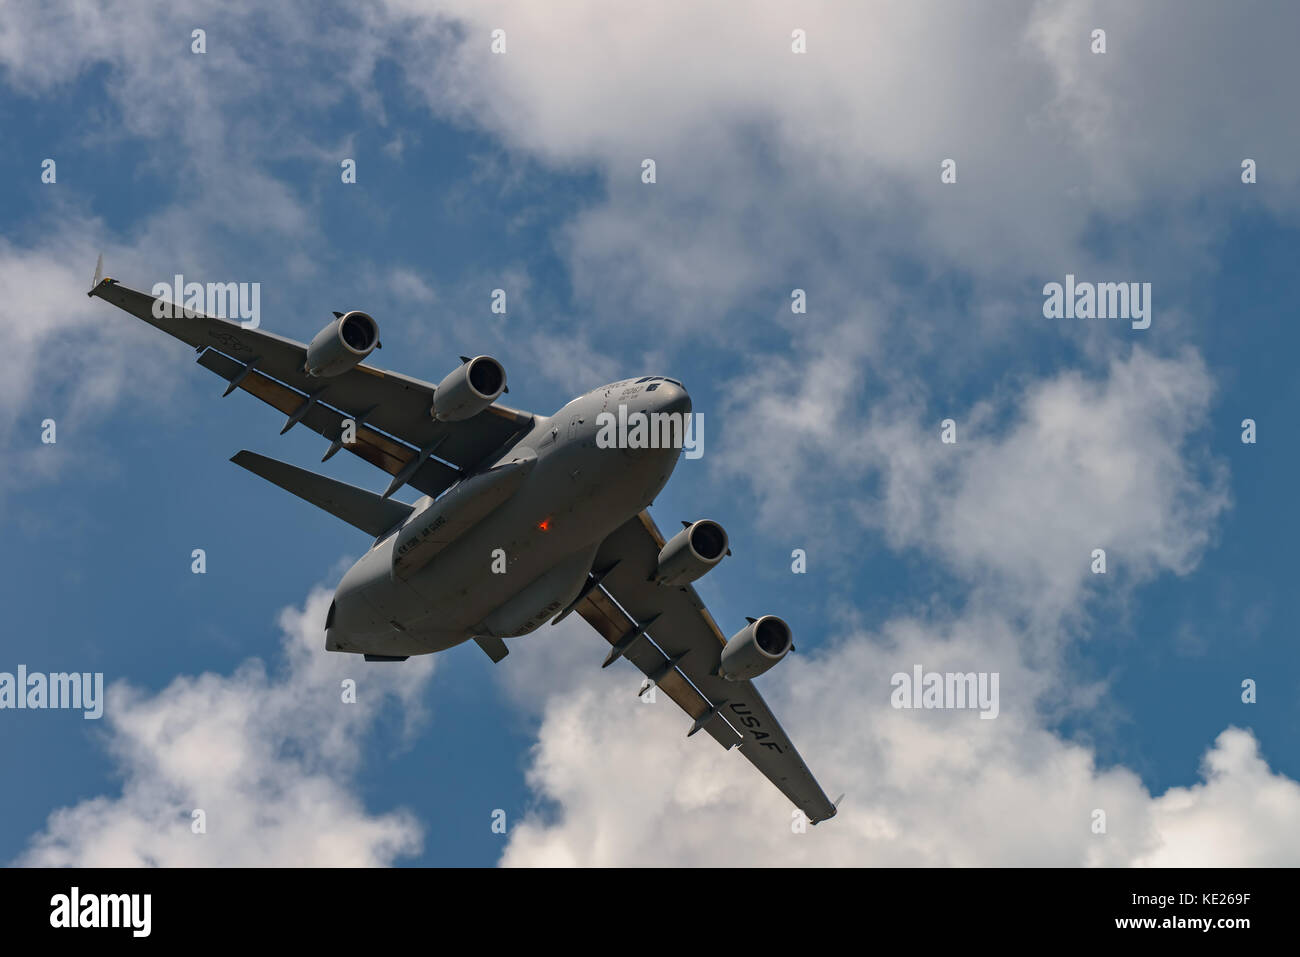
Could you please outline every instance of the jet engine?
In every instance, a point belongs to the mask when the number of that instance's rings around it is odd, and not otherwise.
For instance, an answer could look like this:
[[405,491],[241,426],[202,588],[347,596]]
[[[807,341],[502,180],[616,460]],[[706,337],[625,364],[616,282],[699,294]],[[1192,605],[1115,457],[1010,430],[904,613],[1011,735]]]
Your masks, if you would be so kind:
[[430,412],[432,418],[440,422],[459,421],[470,418],[490,406],[506,389],[506,373],[501,363],[490,356],[479,356],[474,358],[462,357],[462,365],[445,377],[436,387]]
[[371,316],[361,311],[351,311],[344,314],[336,314],[336,318],[319,332],[307,347],[305,369],[307,374],[314,377],[332,377],[348,371],[371,353],[378,344],[378,325]]
[[722,652],[718,674],[725,679],[735,681],[748,680],[764,673],[781,660],[793,647],[792,636],[789,626],[779,617],[768,615],[756,620],[751,619],[747,627],[736,633],[726,644]]
[[656,572],[653,579],[656,584],[667,586],[683,585],[699,578],[719,563],[724,555],[729,554],[728,538],[723,528],[716,522],[709,520],[701,520],[688,524],[663,547],[658,556]]

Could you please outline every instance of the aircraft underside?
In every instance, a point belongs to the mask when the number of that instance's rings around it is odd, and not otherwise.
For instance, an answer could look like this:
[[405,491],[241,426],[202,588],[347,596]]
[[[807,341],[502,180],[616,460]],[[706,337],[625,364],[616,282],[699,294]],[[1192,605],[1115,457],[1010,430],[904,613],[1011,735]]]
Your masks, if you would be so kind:
[[[693,720],[688,736],[703,730],[723,748],[740,752],[816,824],[837,813],[752,681],[781,662],[794,647],[790,626],[776,616],[764,614],[727,638],[691,585],[731,553],[725,531],[710,519],[683,520],[683,530],[664,537],[647,511],[696,433],[690,398],[681,382],[660,375],[626,379],[593,389],[546,417],[497,402],[507,390],[504,366],[491,356],[466,357],[436,385],[363,362],[380,345],[378,322],[362,311],[340,312],[307,344],[187,309],[119,284],[97,269],[90,293],[196,348],[199,364],[227,381],[226,396],[242,390],[286,415],[282,433],[300,424],[330,442],[322,462],[344,449],[392,476],[381,494],[244,449],[232,462],[365,532],[374,543],[341,580],[324,624],[327,651],[364,655],[368,661],[397,661],[446,649],[473,639],[494,663],[508,656],[505,641],[576,613],[610,646],[602,666],[628,662]],[[408,486],[424,496],[411,505],[391,497]]]

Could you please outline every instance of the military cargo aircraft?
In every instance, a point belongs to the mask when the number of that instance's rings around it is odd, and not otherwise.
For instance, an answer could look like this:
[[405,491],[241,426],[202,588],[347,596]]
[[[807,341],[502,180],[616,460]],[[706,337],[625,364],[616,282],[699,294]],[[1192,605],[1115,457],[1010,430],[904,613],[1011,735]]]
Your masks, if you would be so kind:
[[[495,663],[507,656],[506,641],[577,612],[611,645],[604,666],[625,658],[645,675],[641,693],[656,685],[693,720],[688,736],[704,730],[725,748],[738,750],[815,824],[837,813],[752,682],[793,649],[791,629],[776,615],[754,618],[727,640],[691,584],[730,554],[728,536],[718,522],[696,519],[667,540],[646,511],[677,465],[681,447],[605,447],[596,440],[601,413],[689,416],[692,402],[681,382],[658,375],[618,381],[579,396],[548,417],[511,408],[497,401],[507,390],[504,366],[491,356],[465,357],[437,386],[364,363],[380,342],[377,322],[361,310],[337,314],[308,345],[164,301],[102,276],[102,257],[88,295],[101,298],[196,348],[199,363],[227,381],[225,396],[242,389],[287,415],[282,434],[299,423],[331,441],[322,462],[344,448],[394,477],[381,495],[245,450],[231,461],[362,530],[375,542],[342,578],[324,623],[326,650],[363,655],[366,661],[399,661],[474,640]],[[390,498],[407,484],[424,495],[412,506]]]

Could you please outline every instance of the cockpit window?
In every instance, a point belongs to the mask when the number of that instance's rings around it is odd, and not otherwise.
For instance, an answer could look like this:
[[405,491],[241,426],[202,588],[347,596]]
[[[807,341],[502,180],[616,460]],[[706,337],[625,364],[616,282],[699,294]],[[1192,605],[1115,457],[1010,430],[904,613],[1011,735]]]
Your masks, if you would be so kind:
[[655,391],[658,387],[659,383],[655,382],[647,386],[646,392],[650,392]]
[[671,383],[679,387],[684,388],[681,382],[677,380],[661,376],[649,376],[636,380],[636,384],[665,381]]

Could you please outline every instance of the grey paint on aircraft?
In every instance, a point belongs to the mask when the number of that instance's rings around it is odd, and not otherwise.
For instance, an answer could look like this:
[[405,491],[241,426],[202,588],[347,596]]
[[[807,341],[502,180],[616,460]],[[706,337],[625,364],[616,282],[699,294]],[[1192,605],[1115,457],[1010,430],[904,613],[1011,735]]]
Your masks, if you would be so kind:
[[[627,379],[574,399],[550,417],[537,417],[532,430],[492,465],[495,470],[522,472],[509,495],[478,517],[474,495],[459,503],[458,492],[485,476],[469,477],[436,500],[422,499],[401,529],[380,541],[348,571],[339,585],[326,646],[331,650],[390,655],[412,655],[441,651],[477,636],[514,637],[531,632],[557,614],[577,595],[589,572],[596,549],[609,534],[648,505],[667,482],[681,454],[678,448],[619,449],[597,447],[597,414],[625,405],[628,411],[690,413],[691,400],[685,388],[667,382],[651,393]],[[476,520],[467,528],[453,528],[427,563],[408,575],[401,572],[404,556],[394,550],[440,508],[443,502],[451,525],[462,504]],[[505,573],[492,571],[498,548],[504,553]],[[479,491],[479,501],[493,490]]]
[[[690,415],[691,398],[680,382],[660,377],[617,381],[576,398],[550,416],[537,416],[496,402],[506,389],[504,369],[491,356],[467,357],[438,386],[363,364],[379,330],[369,315],[358,346],[336,347],[342,313],[314,341],[330,347],[315,364],[302,343],[190,311],[173,319],[157,318],[155,297],[120,285],[97,269],[90,295],[100,297],[198,349],[200,363],[229,381],[225,395],[241,388],[287,415],[284,431],[300,423],[331,441],[326,459],[344,447],[393,476],[382,495],[243,450],[231,461],[379,538],[343,577],[325,621],[327,650],[365,655],[378,668],[474,640],[495,663],[509,654],[504,638],[520,637],[575,609],[612,647],[607,664],[620,657],[631,661],[694,720],[688,735],[701,730],[744,756],[815,823],[837,813],[750,680],[772,666],[791,648],[788,626],[768,617],[726,639],[690,584],[730,553],[725,532],[713,522],[696,521],[666,542],[645,510],[670,478],[682,449],[603,447],[597,440],[601,413]],[[427,494],[412,508],[387,497],[407,483]],[[355,427],[353,439],[342,438],[349,419]]]

